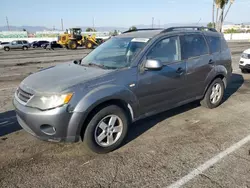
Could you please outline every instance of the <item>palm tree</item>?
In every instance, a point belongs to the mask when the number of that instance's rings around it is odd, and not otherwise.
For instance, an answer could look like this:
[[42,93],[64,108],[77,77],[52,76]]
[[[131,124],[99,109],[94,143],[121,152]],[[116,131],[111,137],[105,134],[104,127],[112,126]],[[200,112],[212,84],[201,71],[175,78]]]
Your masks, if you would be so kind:
[[218,15],[221,2],[221,0],[214,0],[214,2],[216,6],[216,24],[217,26],[218,19]]
[[[221,31],[222,25],[223,24],[224,12],[225,8],[229,1],[230,0],[215,0],[216,8],[217,8],[216,17],[216,29],[219,31]],[[220,14],[220,16],[218,20],[219,9],[221,9]]]
[[232,4],[233,4],[235,0],[230,0],[230,3],[228,8],[224,17],[224,21],[230,9]]

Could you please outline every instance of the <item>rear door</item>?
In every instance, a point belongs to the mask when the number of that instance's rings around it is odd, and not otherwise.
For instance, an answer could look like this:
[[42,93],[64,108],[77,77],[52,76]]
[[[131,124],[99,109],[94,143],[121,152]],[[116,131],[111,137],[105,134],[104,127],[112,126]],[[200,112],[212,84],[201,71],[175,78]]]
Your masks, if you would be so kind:
[[23,42],[21,41],[17,41],[17,48],[20,49],[23,47]]
[[181,36],[182,56],[183,60],[187,63],[187,71],[186,75],[187,83],[186,85],[188,92],[185,94],[187,98],[191,99],[192,98],[198,98],[202,96],[205,86],[205,81],[209,73],[212,69],[213,68],[214,60],[213,55],[210,54],[208,46],[203,34],[195,33],[193,34],[188,34]]
[[144,62],[148,59],[152,59],[159,60],[165,66],[160,70],[146,70],[138,74],[138,85],[136,93],[139,100],[141,113],[143,114],[148,113],[152,113],[163,110],[169,108],[182,100],[186,97],[183,95],[185,83],[186,63],[181,60],[180,43],[179,36],[173,36],[160,39],[149,51],[146,55]]

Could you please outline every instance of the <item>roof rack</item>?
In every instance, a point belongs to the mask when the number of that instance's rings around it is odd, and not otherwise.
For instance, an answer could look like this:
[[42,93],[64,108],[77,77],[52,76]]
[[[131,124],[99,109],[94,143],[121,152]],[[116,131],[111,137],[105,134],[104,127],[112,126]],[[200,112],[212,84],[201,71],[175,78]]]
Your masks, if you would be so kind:
[[161,33],[169,32],[180,29],[186,30],[184,29],[191,29],[201,31],[207,30],[208,31],[217,32],[217,30],[213,28],[206,27],[200,26],[182,26],[178,27],[171,27],[163,30]]
[[128,33],[138,31],[144,31],[157,30],[164,30],[164,28],[143,28],[145,29],[140,29],[128,30],[122,33]]

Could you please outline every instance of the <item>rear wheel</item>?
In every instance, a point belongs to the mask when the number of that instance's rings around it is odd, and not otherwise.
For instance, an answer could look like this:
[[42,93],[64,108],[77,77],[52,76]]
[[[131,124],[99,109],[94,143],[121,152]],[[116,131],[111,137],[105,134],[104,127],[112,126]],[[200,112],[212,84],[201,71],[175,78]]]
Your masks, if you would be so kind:
[[77,47],[77,42],[73,40],[74,41],[69,41],[68,47],[70,48],[68,49],[76,49]]
[[22,50],[23,49],[24,50],[28,50],[28,47],[27,46],[23,46]]
[[212,82],[207,90],[203,99],[201,102],[201,105],[207,108],[211,108],[209,109],[215,108],[220,105],[221,102],[224,94],[225,87],[223,82],[219,77]]
[[6,51],[10,51],[10,48],[8,47],[4,47],[5,52]]
[[93,43],[89,41],[88,40],[85,47],[88,49],[92,49],[93,47]]
[[115,105],[111,105],[103,108],[98,111],[92,118],[88,124],[84,134],[84,141],[83,141],[85,145],[91,152],[100,153],[107,153],[112,151],[116,149],[120,146],[126,135],[128,130],[128,119],[124,110],[119,107]]

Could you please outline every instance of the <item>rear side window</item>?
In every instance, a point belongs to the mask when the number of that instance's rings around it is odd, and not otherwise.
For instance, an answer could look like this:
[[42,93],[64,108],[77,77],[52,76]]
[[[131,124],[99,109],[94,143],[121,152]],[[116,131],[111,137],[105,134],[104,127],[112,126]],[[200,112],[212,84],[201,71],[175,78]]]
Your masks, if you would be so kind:
[[182,59],[188,59],[193,57],[197,57],[203,55],[208,54],[208,47],[205,40],[203,36],[199,34],[192,34],[188,35],[185,35],[181,37],[181,43]]
[[206,36],[207,40],[210,50],[211,54],[212,53],[220,52],[221,48],[221,39],[220,37],[210,36]]
[[22,41],[17,41],[17,44],[22,44]]
[[228,45],[225,39],[223,38],[225,37],[221,37],[221,51],[227,50],[228,49]]

